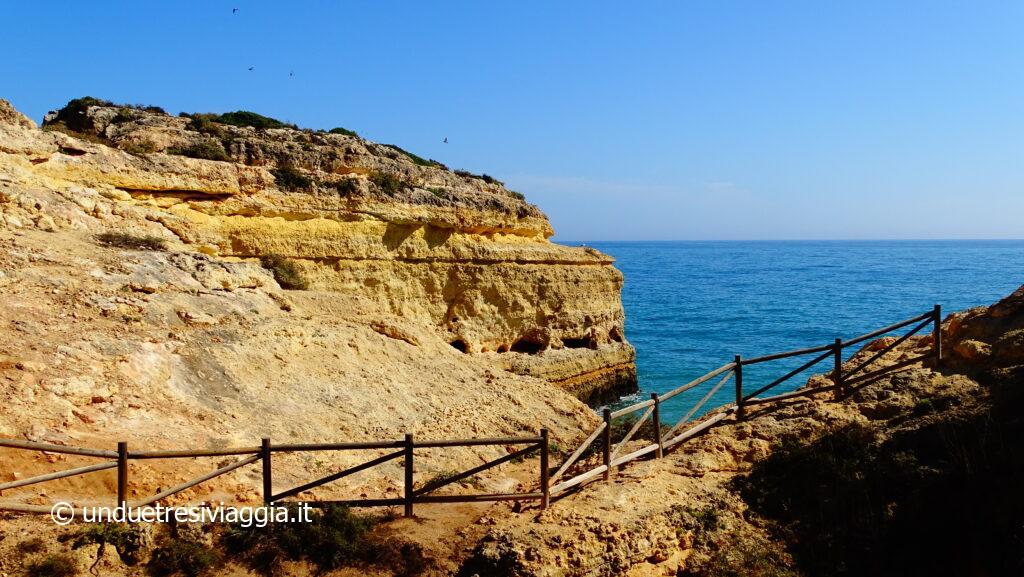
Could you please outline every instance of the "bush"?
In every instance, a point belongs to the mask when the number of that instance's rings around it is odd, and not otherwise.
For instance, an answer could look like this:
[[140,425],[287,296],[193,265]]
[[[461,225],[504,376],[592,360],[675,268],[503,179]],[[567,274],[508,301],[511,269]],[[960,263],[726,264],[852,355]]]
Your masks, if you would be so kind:
[[427,190],[433,194],[436,197],[440,199],[448,199],[448,193],[447,189],[439,187],[427,187]]
[[240,111],[229,112],[221,114],[211,113],[183,113],[179,116],[190,118],[195,122],[198,118],[200,124],[206,122],[213,122],[241,127],[251,127],[259,129],[284,128],[298,129],[296,125],[283,122],[273,118],[261,115],[257,113],[249,111],[239,110]]
[[179,574],[189,577],[198,577],[221,563],[222,559],[218,552],[202,544],[179,539],[172,539],[155,549],[147,566],[148,573],[155,577],[166,577]]
[[122,561],[128,565],[133,565],[138,562],[142,550],[145,544],[143,532],[136,526],[124,523],[100,523],[86,526],[70,536],[72,549],[77,549],[94,544],[99,545],[96,557],[97,563],[101,558],[107,545],[114,547]]
[[526,200],[525,195],[519,192],[512,190],[508,190],[508,194],[513,197],[521,201],[525,201]]
[[340,127],[336,127],[327,131],[331,134],[338,134],[350,136],[354,137],[358,137],[358,134],[354,131],[350,130]]
[[282,166],[271,171],[279,188],[288,191],[307,191],[311,189],[313,184],[313,180],[300,171],[290,166]]
[[398,575],[415,575],[422,571],[426,564],[420,548],[413,544],[391,541],[379,545],[369,540],[369,532],[376,522],[375,519],[352,514],[348,507],[330,504],[308,523],[275,523],[264,527],[235,525],[229,528],[223,536],[224,547],[233,555],[241,556],[252,569],[273,576],[285,560],[310,562],[323,572],[346,566],[356,566],[377,563],[384,564]]
[[462,169],[458,169],[453,172],[458,176],[466,178],[471,178],[481,180],[489,184],[495,184],[501,186],[505,185],[503,182],[486,174],[481,174],[479,175]]
[[392,174],[379,172],[374,172],[369,176],[369,180],[384,194],[388,196],[394,196],[400,193],[408,187],[408,184]]
[[60,553],[48,555],[39,560],[28,563],[25,567],[25,574],[29,577],[73,577],[79,574],[77,563],[74,558],[68,554]]
[[158,151],[158,146],[150,140],[143,140],[139,142],[129,142],[120,144],[119,147],[126,152],[137,156],[145,154],[149,154]]
[[260,260],[263,267],[271,271],[275,279],[282,288],[292,290],[305,290],[309,287],[307,282],[294,262],[283,256],[277,255],[262,256]]
[[118,232],[106,232],[95,235],[95,239],[101,244],[113,247],[136,250],[166,250],[166,241],[159,237],[151,235],[141,236]]
[[383,144],[381,145],[393,149],[411,160],[416,164],[420,166],[431,166],[435,167],[446,168],[442,163],[431,159],[430,160],[426,159],[407,151],[396,145],[390,144]]
[[46,549],[44,540],[38,537],[35,537],[22,542],[17,545],[18,551],[24,554],[29,554],[38,553]]
[[351,178],[347,178],[328,185],[331,187],[341,196],[349,196],[359,192],[359,187],[357,181]]
[[229,161],[231,160],[221,143],[210,141],[203,141],[184,147],[174,147],[166,149],[168,154],[180,155],[192,158],[203,159],[218,161]]

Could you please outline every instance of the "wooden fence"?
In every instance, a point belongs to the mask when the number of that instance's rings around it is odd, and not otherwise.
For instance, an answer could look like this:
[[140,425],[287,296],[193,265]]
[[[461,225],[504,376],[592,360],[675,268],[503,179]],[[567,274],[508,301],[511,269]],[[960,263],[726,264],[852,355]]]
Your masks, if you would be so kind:
[[[934,359],[937,365],[942,359],[941,307],[936,304],[933,310],[845,341],[837,337],[831,344],[744,359],[737,354],[732,361],[694,380],[664,394],[652,393],[650,399],[615,410],[604,409],[602,422],[560,466],[550,478],[550,493],[554,499],[597,477],[609,480],[615,468],[642,457],[653,454],[658,458],[681,443],[703,432],[731,416],[742,420],[751,406],[830,391],[839,399],[888,373],[927,359]],[[744,367],[778,360],[812,355],[811,359],[767,384],[754,388],[744,388]],[[929,353],[909,358],[888,366],[869,371],[868,367],[929,325],[933,327],[932,349]],[[833,361],[831,384],[764,397],[760,396],[830,357]],[[661,423],[662,403],[713,379],[713,384],[679,421],[663,432]],[[844,349],[912,325],[912,329],[851,369],[844,369]],[[719,407],[701,417],[699,412],[730,379],[734,380],[735,402]],[[614,420],[643,411],[618,442],[612,440]],[[601,464],[579,472],[579,464],[600,438]],[[651,429],[649,443],[624,455],[618,456],[646,425]],[[569,479],[559,482],[570,470],[576,474]]]
[[[890,372],[932,357],[937,363],[942,359],[941,308],[937,304],[932,311],[845,341],[837,338],[832,344],[745,359],[737,355],[733,361],[665,394],[653,393],[650,399],[616,410],[604,409],[602,423],[570,454],[554,473],[550,475],[548,430],[542,428],[538,437],[414,441],[412,434],[393,441],[309,444],[275,444],[265,438],[259,446],[224,449],[129,451],[128,442],[119,442],[115,450],[80,448],[13,439],[0,439],[0,447],[100,458],[101,463],[0,483],[0,491],[117,468],[117,505],[134,508],[151,505],[190,488],[240,468],[260,463],[264,504],[275,504],[348,476],[402,458],[404,471],[402,497],[382,497],[310,502],[314,505],[338,503],[350,506],[403,506],[405,515],[412,517],[416,503],[455,503],[512,500],[538,501],[541,508],[548,507],[550,500],[599,477],[608,480],[617,467],[653,453],[656,458],[732,415],[742,420],[750,406],[829,391],[839,398]],[[133,502],[128,502],[130,461],[233,456],[240,459],[176,486]],[[273,455],[281,453],[366,450],[388,451],[383,455],[307,483],[276,492],[273,486]],[[434,479],[417,488],[414,477],[415,449],[510,445],[524,448],[449,477]],[[437,490],[513,460],[524,458],[539,450],[538,490],[532,492],[436,495]],[[782,359],[813,355],[812,359],[763,386],[744,390],[743,367]],[[932,351],[873,371],[864,370],[928,325],[933,325]],[[830,357],[834,362],[830,385],[802,389],[767,397],[759,396]],[[718,379],[678,422],[662,433],[661,406],[665,401],[714,379]],[[910,325],[915,327],[853,368],[844,371],[843,350]],[[698,412],[732,378],[735,382],[735,402],[718,408],[701,417]],[[601,438],[602,464],[585,471],[574,471],[597,440]],[[613,420],[643,411],[621,439],[612,443]],[[652,432],[650,442],[628,453],[619,455],[649,421]],[[52,508],[39,505],[0,503],[0,510],[48,514]],[[564,481],[558,482],[570,470],[577,474]]]
[[[416,503],[449,503],[515,500],[536,500],[543,509],[548,506],[549,437],[547,429],[542,429],[537,437],[522,437],[416,441],[410,433],[404,439],[395,441],[310,444],[274,444],[266,437],[259,446],[224,449],[130,451],[126,442],[118,442],[116,450],[87,449],[12,439],[0,439],[0,447],[110,459],[97,464],[1,483],[0,491],[117,468],[117,493],[115,506],[134,508],[153,505],[171,496],[242,467],[260,463],[264,504],[282,503],[287,499],[348,476],[399,459],[403,460],[403,493],[401,497],[383,497],[311,502],[313,506],[335,503],[351,506],[403,506],[406,517],[412,515]],[[130,462],[140,460],[239,456],[234,462],[153,495],[132,502],[128,502]],[[365,450],[390,451],[383,455],[315,480],[277,492],[273,488],[273,455],[283,453],[339,451],[361,451]],[[538,482],[540,489],[534,492],[436,495],[437,490],[513,460],[521,459],[538,450],[540,455]],[[525,446],[503,456],[454,475],[430,480],[417,488],[414,477],[415,450],[420,449],[480,446]],[[23,504],[2,503],[0,510],[34,513],[50,513],[52,507]]]

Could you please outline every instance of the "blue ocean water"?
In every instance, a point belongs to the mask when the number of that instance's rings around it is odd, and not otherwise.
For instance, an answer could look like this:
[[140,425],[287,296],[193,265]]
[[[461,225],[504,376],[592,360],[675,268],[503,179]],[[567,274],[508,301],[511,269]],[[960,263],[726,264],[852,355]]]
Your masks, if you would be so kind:
[[[626,338],[636,347],[640,393],[622,402],[646,399],[652,391],[666,392],[732,360],[735,353],[748,357],[830,343],[838,336],[846,339],[931,310],[934,304],[941,304],[945,313],[994,302],[1024,284],[1024,241],[805,241],[715,242],[686,241],[680,242],[564,242],[569,245],[586,244],[613,256],[625,279],[622,297],[626,314]],[[804,357],[745,367],[743,388],[748,391],[773,380],[812,358]],[[680,418],[714,383],[717,379],[666,402],[664,423]],[[827,359],[808,372],[797,376],[772,391],[784,392],[802,386],[809,374],[827,372],[831,367]],[[735,393],[731,381],[707,404],[710,408],[730,402]]]

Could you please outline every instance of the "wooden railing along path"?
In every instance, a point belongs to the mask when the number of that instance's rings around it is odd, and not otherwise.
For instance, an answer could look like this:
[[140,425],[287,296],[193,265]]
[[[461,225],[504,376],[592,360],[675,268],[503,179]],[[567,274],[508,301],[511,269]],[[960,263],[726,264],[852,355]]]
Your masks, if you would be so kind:
[[[604,409],[602,422],[551,475],[548,431],[541,428],[539,436],[499,438],[415,441],[410,433],[400,440],[387,441],[307,444],[274,444],[265,437],[259,446],[221,449],[129,451],[128,442],[119,442],[115,450],[81,448],[15,439],[0,439],[0,447],[106,459],[96,464],[0,483],[0,492],[41,483],[112,469],[117,469],[117,505],[133,508],[152,505],[200,484],[240,468],[260,463],[264,504],[274,504],[351,475],[402,458],[404,472],[402,496],[309,502],[314,506],[332,502],[352,506],[403,506],[405,515],[412,517],[415,503],[455,503],[511,500],[538,501],[541,508],[548,507],[550,500],[599,477],[609,480],[615,468],[653,453],[656,458],[732,415],[742,420],[750,406],[828,391],[842,399],[853,390],[890,372],[929,358],[942,360],[941,309],[937,304],[932,311],[845,341],[838,339],[827,345],[745,359],[737,355],[734,360],[674,390],[617,410]],[[134,502],[128,502],[130,461],[232,456],[241,458],[213,471]],[[273,455],[279,453],[384,450],[384,455],[289,489],[275,492],[273,485]],[[415,449],[509,445],[525,447],[450,477],[434,479],[417,488],[414,477]],[[538,488],[533,492],[435,495],[437,490],[513,460],[521,459],[539,450]],[[753,390],[744,390],[743,367],[788,358],[815,354],[811,360],[769,383]],[[767,397],[759,396],[829,357],[835,360],[830,385],[802,389]],[[932,351],[870,372],[865,369],[931,323],[933,327]],[[716,378],[715,384],[666,432],[662,433],[661,408],[663,402]],[[915,327],[850,370],[843,370],[843,349],[911,325]],[[602,463],[559,483],[561,478],[579,464],[597,439],[602,438]],[[700,416],[699,411],[731,379],[735,379],[735,402]],[[619,455],[649,420],[654,433],[650,443],[623,455]],[[613,420],[644,411],[619,441],[612,444]],[[0,510],[50,514],[52,507],[26,504],[0,503]]]
[[[604,409],[602,422],[560,466],[550,478],[552,498],[563,495],[568,491],[598,477],[608,480],[615,468],[652,453],[659,458],[666,452],[731,416],[741,420],[745,418],[748,407],[824,392],[833,392],[837,400],[845,398],[849,393],[886,374],[927,359],[933,359],[938,363],[942,357],[941,324],[941,307],[936,304],[933,310],[845,341],[837,337],[831,344],[744,359],[737,354],[731,362],[664,394],[651,393],[651,399],[614,410]],[[814,355],[810,360],[765,385],[752,389],[744,387],[744,367],[778,360]],[[761,395],[828,358],[834,359],[830,378],[833,384],[801,389],[766,397]],[[929,325],[933,326],[932,348],[929,353],[917,356],[871,371],[867,368]],[[714,385],[673,425],[666,432],[662,432],[661,409],[665,401],[712,380]],[[912,329],[851,369],[844,370],[844,349],[912,325]],[[735,382],[735,402],[718,408],[701,417],[699,411],[731,379]],[[579,463],[599,438],[602,452],[601,464],[559,482],[562,477]],[[650,443],[624,455],[618,456],[647,422],[652,432]],[[613,443],[612,435],[614,420],[643,411],[622,438]]]

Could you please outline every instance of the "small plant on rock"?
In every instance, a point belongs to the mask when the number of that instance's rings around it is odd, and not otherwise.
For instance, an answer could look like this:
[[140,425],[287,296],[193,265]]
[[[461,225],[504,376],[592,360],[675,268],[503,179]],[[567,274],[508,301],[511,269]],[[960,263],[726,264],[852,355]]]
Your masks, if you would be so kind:
[[32,561],[25,565],[24,569],[26,577],[74,577],[79,574],[79,570],[76,560],[71,555],[64,553],[57,553],[48,555],[40,559]]
[[294,290],[306,290],[308,285],[299,268],[295,263],[286,257],[279,255],[267,255],[260,258],[262,266],[271,271],[278,283],[282,288]]
[[313,180],[297,169],[293,167],[285,165],[271,171],[279,188],[288,191],[307,191],[311,189],[313,185]]
[[116,232],[106,232],[95,235],[95,239],[101,244],[113,247],[136,250],[148,250],[159,251],[166,250],[166,241],[159,237],[152,235],[147,235],[143,236],[126,233]]
[[183,147],[174,147],[166,149],[168,154],[184,156],[191,158],[221,161],[229,161],[230,159],[221,143],[216,141],[205,140]]

